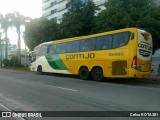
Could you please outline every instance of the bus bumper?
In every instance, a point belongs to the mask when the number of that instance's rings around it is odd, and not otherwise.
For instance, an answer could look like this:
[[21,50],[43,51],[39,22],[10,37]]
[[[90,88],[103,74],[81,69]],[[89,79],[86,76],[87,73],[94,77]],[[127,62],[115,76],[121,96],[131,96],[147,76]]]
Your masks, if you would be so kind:
[[150,72],[138,72],[140,71],[136,72],[138,71],[135,72],[130,75],[130,77],[137,78],[149,78],[150,76]]

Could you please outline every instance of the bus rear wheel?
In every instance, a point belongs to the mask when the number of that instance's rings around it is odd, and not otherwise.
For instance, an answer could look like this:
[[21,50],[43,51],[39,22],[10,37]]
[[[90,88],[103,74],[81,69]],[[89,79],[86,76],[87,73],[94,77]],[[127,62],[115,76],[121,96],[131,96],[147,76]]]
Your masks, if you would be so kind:
[[43,74],[42,67],[40,66],[38,66],[37,70],[37,74],[42,75]]
[[90,75],[89,70],[88,72],[88,68],[84,67],[82,67],[81,69],[80,67],[79,74],[80,79],[86,80],[89,79]]
[[92,74],[92,79],[95,81],[99,81],[97,82],[103,81],[103,71],[100,67],[96,67],[98,68],[93,69]]

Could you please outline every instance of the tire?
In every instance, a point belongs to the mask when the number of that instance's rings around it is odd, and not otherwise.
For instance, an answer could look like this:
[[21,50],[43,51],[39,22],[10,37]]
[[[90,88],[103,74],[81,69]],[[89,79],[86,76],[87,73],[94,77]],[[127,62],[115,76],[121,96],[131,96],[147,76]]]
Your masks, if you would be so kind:
[[89,79],[90,75],[90,74],[87,68],[85,67],[81,68],[80,67],[79,74],[80,79],[87,80]]
[[94,81],[98,81],[99,82],[103,81],[103,70],[101,68],[97,67],[98,68],[93,69],[92,74],[92,78]]
[[38,66],[37,70],[37,74],[42,75],[43,74],[42,67],[40,66]]

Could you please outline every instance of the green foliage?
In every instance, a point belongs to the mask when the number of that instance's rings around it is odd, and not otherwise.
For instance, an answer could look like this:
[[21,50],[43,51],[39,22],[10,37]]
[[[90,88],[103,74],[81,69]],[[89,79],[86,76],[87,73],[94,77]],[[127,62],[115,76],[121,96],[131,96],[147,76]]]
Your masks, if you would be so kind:
[[3,31],[6,32],[11,24],[11,21],[10,23],[8,15],[10,15],[10,13],[4,16],[1,14],[0,15],[0,21],[1,29],[5,30]]
[[12,59],[5,59],[4,58],[3,63],[5,66],[14,67],[18,67],[19,66],[18,61],[18,57],[16,55],[12,55],[11,58]]
[[65,15],[64,17],[61,24],[60,23],[60,27],[59,31],[60,30],[59,32],[61,40],[63,38],[65,38],[74,37],[79,35],[82,28],[82,21],[79,20],[81,15],[80,13],[70,13],[72,14],[68,14],[65,18]]
[[82,1],[80,0],[71,0],[71,2],[66,5],[70,8],[68,13],[64,14],[64,16],[61,23],[59,24],[58,24],[53,20],[54,19],[48,20],[44,18],[38,18],[30,21],[30,23],[27,23],[25,29],[25,34],[24,36],[25,42],[31,51],[32,50],[33,50],[35,46],[39,45],[41,43],[56,40],[64,38],[74,37],[76,36],[87,35],[91,33],[92,29],[94,26],[94,15],[96,8],[93,2],[82,3]]
[[69,13],[80,12],[81,12],[81,8],[82,9],[84,5],[81,0],[70,0],[70,1],[67,5],[69,9]]
[[60,24],[55,23],[53,20],[48,20],[44,18],[40,18],[32,20],[26,25],[25,37],[25,41],[30,50],[33,50],[34,47],[43,42],[51,41],[60,39],[65,38],[87,35],[95,33],[120,29],[132,27],[136,27],[144,29],[151,33],[153,38],[153,51],[157,50],[160,46],[160,41],[159,43],[160,37],[159,38],[160,32],[160,6],[155,5],[155,0],[108,0],[105,5],[107,9],[102,11],[96,16],[94,16],[95,12],[97,9],[93,2],[89,1],[83,4],[81,0],[71,0],[71,2],[67,4],[68,9],[69,7],[69,12],[65,14],[64,15],[62,20]]
[[41,43],[55,40],[57,37],[57,33],[58,25],[55,21],[51,20],[47,20],[46,18],[37,18],[32,20],[28,23],[26,23],[25,30],[24,38],[25,40],[26,45],[28,46],[30,50],[33,50],[35,46],[39,45]]
[[11,59],[5,59],[4,58],[3,63],[5,66],[14,67],[18,67],[19,66],[18,63],[18,57],[16,56],[12,56]]
[[87,35],[91,33],[92,29],[94,26],[94,15],[96,8],[95,4],[91,1],[89,1],[86,3],[82,3],[81,0],[72,0],[69,6],[71,6],[71,8],[68,13],[66,13],[63,17],[62,21],[60,25],[60,33],[62,37],[60,38],[65,38],[78,36]]
[[98,10],[98,9],[93,2],[89,1],[87,2],[89,3],[85,4],[85,5],[83,9],[82,8],[81,21],[83,21],[83,27],[82,25],[83,29],[81,30],[81,34],[79,35],[86,35],[91,34],[91,32],[93,28],[95,23],[94,24],[95,20],[94,22],[95,16],[94,15],[96,10]]
[[10,13],[6,14],[4,17],[1,13],[0,16],[0,26],[3,31],[4,31],[5,35],[5,58],[6,60],[8,55],[6,54],[8,54],[7,50],[8,42],[8,36],[7,31],[8,33],[8,28],[12,25],[12,21],[10,21],[10,17],[8,17],[12,14]]
[[4,65],[7,66],[11,66],[11,63],[9,59],[4,59],[3,62]]
[[16,67],[20,66],[18,63],[18,56],[16,55],[12,55],[10,60],[11,66]]
[[30,20],[31,18],[23,16],[23,15],[18,12],[14,11],[16,12],[8,14],[8,17],[11,21],[12,27],[13,25],[16,29],[16,31],[19,35],[20,33],[20,29],[21,25],[25,25],[25,22]]
[[160,42],[158,42],[160,39],[159,35],[160,33],[160,7],[155,5],[155,1],[153,0],[109,0],[109,2],[105,5],[107,9],[101,12],[96,18],[96,24],[94,29],[93,30],[94,33],[108,31],[113,30],[126,28],[131,27],[136,27],[144,29],[151,33],[153,38],[153,51],[154,51],[159,48],[160,48]]

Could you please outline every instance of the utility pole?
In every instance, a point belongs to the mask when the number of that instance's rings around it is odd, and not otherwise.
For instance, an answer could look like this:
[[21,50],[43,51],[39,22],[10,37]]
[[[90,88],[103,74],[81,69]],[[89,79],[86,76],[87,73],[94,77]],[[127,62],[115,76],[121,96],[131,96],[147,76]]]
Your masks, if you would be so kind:
[[17,51],[18,57],[18,64],[21,65],[21,38],[20,34],[21,36],[20,25],[20,21],[18,21],[18,27],[17,25],[18,31],[18,47]]
[[8,43],[7,32],[7,28],[5,31],[5,59],[8,59]]
[[2,67],[2,44],[1,35],[2,33],[0,31],[0,64]]
[[25,45],[25,67],[27,67],[27,61],[26,54],[27,52],[26,47],[26,43]]

